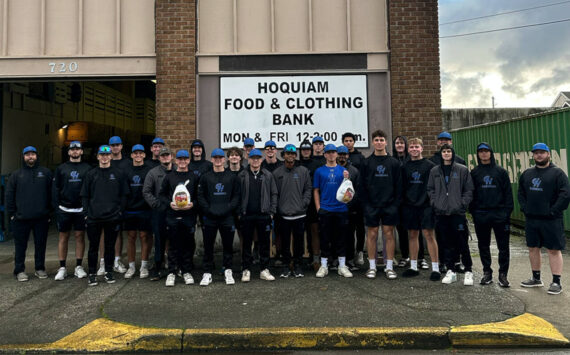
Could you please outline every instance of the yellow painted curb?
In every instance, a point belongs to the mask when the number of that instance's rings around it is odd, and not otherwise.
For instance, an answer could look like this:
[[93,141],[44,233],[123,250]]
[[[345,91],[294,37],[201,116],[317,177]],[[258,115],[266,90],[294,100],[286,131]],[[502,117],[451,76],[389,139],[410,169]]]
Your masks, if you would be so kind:
[[451,346],[467,346],[471,347],[490,346],[568,346],[570,343],[552,324],[541,318],[528,313],[500,322],[455,327],[451,327],[450,334]]
[[246,328],[185,330],[183,350],[213,350],[230,349],[234,350],[255,349],[320,349],[343,348],[422,348],[429,347],[444,348],[449,346],[448,333],[449,329],[445,327],[391,327],[369,328],[365,327],[351,328],[344,327],[318,328],[304,328],[293,327],[289,328]]

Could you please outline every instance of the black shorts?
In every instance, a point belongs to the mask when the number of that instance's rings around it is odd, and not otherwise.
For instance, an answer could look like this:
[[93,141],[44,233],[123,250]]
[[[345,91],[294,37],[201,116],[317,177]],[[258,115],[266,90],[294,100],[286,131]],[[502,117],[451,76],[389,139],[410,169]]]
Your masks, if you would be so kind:
[[389,226],[394,226],[398,225],[400,220],[399,215],[398,207],[395,205],[382,208],[376,208],[368,206],[364,206],[364,211],[365,225],[368,227],[378,227],[380,224],[380,219],[382,225]]
[[435,229],[435,215],[431,206],[420,207],[412,206],[408,206],[406,205],[402,207],[402,220],[403,224],[407,230]]
[[59,232],[63,232],[65,233],[71,231],[72,228],[76,231],[86,231],[86,225],[85,214],[82,212],[74,213],[70,212],[66,212],[58,208],[56,215],[57,227]]
[[139,213],[134,214],[130,213],[125,213],[123,221],[123,229],[121,230],[128,231],[143,231],[152,232],[151,211],[144,211]]
[[527,218],[525,224],[525,231],[527,246],[530,247],[544,247],[550,250],[564,250],[566,242],[563,219],[546,220],[539,219]]

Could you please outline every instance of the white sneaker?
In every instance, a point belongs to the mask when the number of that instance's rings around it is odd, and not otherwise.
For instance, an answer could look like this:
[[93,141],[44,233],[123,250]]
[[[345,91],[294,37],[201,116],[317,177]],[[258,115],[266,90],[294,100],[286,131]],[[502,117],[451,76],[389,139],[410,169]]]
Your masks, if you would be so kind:
[[364,265],[364,261],[363,252],[358,252],[358,253],[355,259],[355,264],[360,266]]
[[175,281],[176,275],[173,273],[169,273],[171,274],[168,274],[165,284],[165,286],[170,287],[174,286],[175,285]]
[[189,285],[194,284],[194,280],[191,274],[189,273],[184,273],[183,276],[184,281],[186,285]]
[[338,268],[338,274],[346,278],[352,278],[353,276],[353,275],[348,268],[349,267],[343,266]]
[[448,270],[445,276],[442,280],[442,283],[445,284],[449,284],[453,283],[457,281],[457,278],[456,273],[451,270]]
[[260,274],[260,279],[268,281],[274,281],[275,279],[275,278],[270,272],[268,269],[264,269]]
[[65,267],[60,267],[54,279],[57,281],[59,281],[64,280],[67,275],[67,271]]
[[200,283],[200,286],[207,286],[211,284],[212,282],[212,277],[211,273],[204,273],[202,279]]
[[78,278],[80,279],[84,278],[88,276],[84,269],[81,265],[79,265],[75,267],[74,275]]
[[147,267],[141,267],[139,271],[139,274],[141,279],[148,278],[149,276],[149,271]]
[[105,265],[103,264],[101,264],[100,267],[97,272],[97,276],[104,276],[106,272],[105,271]]
[[366,277],[370,279],[372,279],[376,278],[376,276],[377,270],[375,269],[369,269],[365,274]]
[[323,266],[321,266],[317,272],[316,275],[317,278],[324,278],[327,274],[328,276],[328,268]]
[[464,286],[473,286],[474,282],[473,277],[473,273],[471,272],[465,272],[464,279]]
[[136,271],[135,267],[130,267],[130,265],[124,276],[126,279],[130,279],[131,278],[135,275]]
[[124,265],[120,260],[119,260],[114,263],[114,271],[117,272],[122,273],[126,273],[127,269]]
[[226,285],[231,285],[235,284],[235,281],[233,277],[233,271],[230,269],[226,269],[224,273]]
[[241,281],[244,282],[250,282],[251,274],[249,270],[247,269],[242,272],[242,276]]

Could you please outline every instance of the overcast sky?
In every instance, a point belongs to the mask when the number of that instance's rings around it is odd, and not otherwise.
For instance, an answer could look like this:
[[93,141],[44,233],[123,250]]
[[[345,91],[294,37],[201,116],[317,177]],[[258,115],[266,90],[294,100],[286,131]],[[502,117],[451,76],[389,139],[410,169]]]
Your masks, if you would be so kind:
[[[550,107],[559,91],[570,91],[570,21],[555,24],[455,38],[440,38],[442,101],[443,108],[491,107],[491,97],[495,96],[495,107]],[[558,5],[473,21],[469,21],[446,25],[441,25],[447,22],[562,2],[564,0],[439,0],[440,37],[449,35],[474,32],[560,20],[570,18],[570,1]]]

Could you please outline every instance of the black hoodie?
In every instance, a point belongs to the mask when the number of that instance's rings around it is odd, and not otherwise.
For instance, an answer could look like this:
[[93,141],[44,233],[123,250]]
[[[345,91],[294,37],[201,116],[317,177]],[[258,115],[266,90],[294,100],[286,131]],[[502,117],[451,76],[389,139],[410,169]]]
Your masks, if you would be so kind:
[[550,163],[548,167],[544,168],[532,167],[525,170],[519,179],[518,198],[521,210],[527,217],[539,219],[558,219],[563,217],[563,211],[567,209],[570,201],[570,188],[568,178],[563,170]]
[[385,208],[390,206],[397,207],[400,205],[402,192],[401,169],[399,161],[390,155],[381,156],[377,156],[372,153],[363,163],[361,167],[360,174],[361,181],[359,184],[361,190],[359,200],[366,206],[373,208]]
[[87,215],[88,221],[95,222],[115,221],[120,220],[127,203],[127,196],[129,192],[129,188],[127,180],[123,172],[116,167],[112,167],[106,168],[96,167],[89,171],[86,176],[82,187],[81,194],[84,211]]
[[[191,161],[188,167],[189,171],[193,172],[198,180],[202,174],[212,170],[213,166],[210,161],[206,160],[206,151],[204,143],[200,139],[196,139],[192,141],[190,148],[190,153]],[[192,151],[192,146],[198,146],[202,147],[202,152],[200,160],[195,160]]]
[[52,182],[52,174],[49,169],[39,165],[39,157],[33,167],[29,167],[24,161],[23,167],[12,173],[6,186],[5,199],[6,207],[8,215],[20,220],[25,220],[45,217],[51,212]]
[[[399,161],[401,166],[403,166],[406,162],[410,160],[409,154],[408,151],[408,142],[406,137],[404,136],[396,136],[393,140],[392,150],[394,158],[395,158]],[[403,156],[399,156],[398,152],[397,154],[395,143],[398,138],[402,139],[404,141],[405,145],[404,154]]]
[[474,184],[473,199],[469,208],[477,223],[477,217],[490,213],[495,214],[501,214],[503,218],[508,218],[513,210],[513,198],[510,179],[506,170],[496,164],[494,153],[491,146],[487,142],[482,142],[477,146],[484,144],[489,147],[491,160],[489,164],[482,164],[477,153],[477,160],[478,164],[471,172],[471,176]]
[[429,207],[429,199],[427,193],[427,185],[431,169],[436,165],[433,162],[425,158],[418,160],[409,160],[402,166],[403,194],[403,204],[410,206],[423,207]]
[[82,184],[87,172],[91,170],[91,166],[84,162],[74,162],[68,161],[58,166],[54,174],[53,191],[53,204],[54,208],[61,206],[74,209],[83,207],[80,195]]

